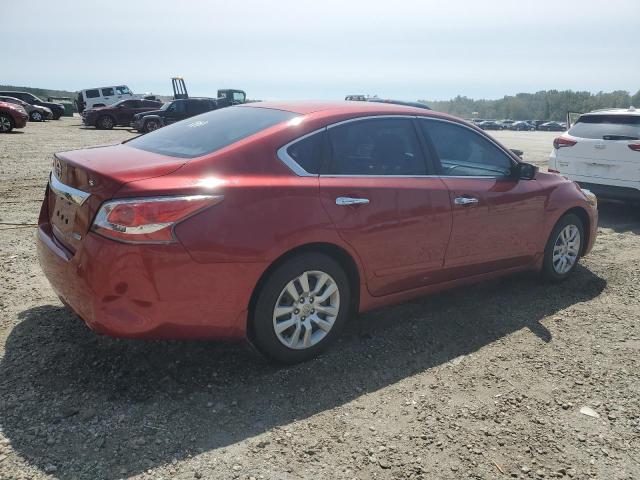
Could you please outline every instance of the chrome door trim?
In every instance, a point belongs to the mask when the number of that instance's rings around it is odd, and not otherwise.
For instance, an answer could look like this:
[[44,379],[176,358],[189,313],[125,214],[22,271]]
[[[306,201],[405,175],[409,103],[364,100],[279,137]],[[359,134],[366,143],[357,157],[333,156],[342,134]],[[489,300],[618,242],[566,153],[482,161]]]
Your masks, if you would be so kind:
[[49,183],[51,189],[55,194],[67,199],[67,200],[80,206],[90,197],[90,193],[71,187],[63,183],[57,178],[53,172],[51,171]]

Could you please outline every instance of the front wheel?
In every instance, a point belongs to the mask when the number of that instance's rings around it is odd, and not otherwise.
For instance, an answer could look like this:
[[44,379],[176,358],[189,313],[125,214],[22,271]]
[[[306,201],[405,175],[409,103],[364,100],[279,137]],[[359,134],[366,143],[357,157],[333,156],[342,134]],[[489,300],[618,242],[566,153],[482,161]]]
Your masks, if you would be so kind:
[[267,357],[282,363],[293,364],[311,359],[331,344],[338,335],[348,315],[351,293],[347,275],[337,262],[330,257],[319,253],[310,253],[294,257],[274,270],[266,280],[259,291],[250,323],[250,335],[256,348]]
[[109,130],[114,128],[115,122],[113,118],[109,115],[104,115],[100,117],[99,117],[97,122],[96,123],[97,127],[100,129],[105,129]]
[[547,243],[544,255],[542,273],[543,278],[549,281],[556,282],[565,280],[575,269],[580,258],[583,245],[585,240],[584,231],[584,223],[576,214],[565,214],[557,223],[552,231]]
[[149,120],[144,124],[144,128],[143,128],[146,133],[148,133],[157,129],[160,128],[159,122],[155,120]]
[[42,113],[36,110],[33,110],[30,115],[30,120],[36,122],[40,122],[44,120]]

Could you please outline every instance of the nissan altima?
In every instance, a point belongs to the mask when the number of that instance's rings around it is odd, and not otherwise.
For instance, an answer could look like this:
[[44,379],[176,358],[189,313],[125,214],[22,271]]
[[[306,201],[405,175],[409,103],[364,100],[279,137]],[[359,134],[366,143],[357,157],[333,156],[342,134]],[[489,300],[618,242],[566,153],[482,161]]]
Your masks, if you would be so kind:
[[266,356],[288,364],[310,359],[333,342],[350,315],[442,290],[524,270],[538,271],[549,282],[569,278],[581,257],[590,252],[596,236],[597,204],[595,195],[557,174],[540,172],[475,126],[448,115],[414,107],[368,102],[315,103],[311,102],[263,103],[230,107],[205,113],[118,145],[56,153],[39,219],[38,248],[40,263],[56,293],[93,331],[117,337],[247,339]]

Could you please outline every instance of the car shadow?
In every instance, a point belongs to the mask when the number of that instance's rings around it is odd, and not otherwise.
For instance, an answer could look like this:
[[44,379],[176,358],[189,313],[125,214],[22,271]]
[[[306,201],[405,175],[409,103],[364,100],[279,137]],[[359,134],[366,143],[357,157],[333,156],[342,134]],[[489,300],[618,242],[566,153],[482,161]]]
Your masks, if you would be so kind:
[[477,350],[519,329],[530,329],[535,335],[529,342],[552,342],[552,336],[540,320],[570,306],[594,298],[605,288],[606,281],[580,266],[571,279],[560,285],[542,284],[529,273],[452,291],[364,314],[349,321],[339,341],[319,359],[289,368],[270,364],[242,344],[122,340],[99,336],[89,331],[79,319],[63,307],[48,305],[25,310],[6,341],[5,354],[0,363],[0,421],[3,432],[15,451],[27,462],[42,469],[56,468],[57,478],[121,478],[192,455],[230,445],[270,430],[330,409]]
[[598,203],[599,223],[599,227],[608,228],[620,233],[627,232],[631,232],[636,234],[640,234],[640,210],[637,204],[624,202],[606,201],[602,201]]

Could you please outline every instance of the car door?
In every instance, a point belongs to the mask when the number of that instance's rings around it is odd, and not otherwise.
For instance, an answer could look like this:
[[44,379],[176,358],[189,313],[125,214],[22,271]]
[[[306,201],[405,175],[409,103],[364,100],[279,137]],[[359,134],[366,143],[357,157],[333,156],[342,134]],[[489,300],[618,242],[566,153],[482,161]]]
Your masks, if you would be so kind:
[[413,117],[383,116],[356,119],[330,126],[327,130],[329,152],[319,180],[321,201],[339,234],[357,253],[364,267],[367,287],[372,295],[379,296],[410,289],[436,282],[443,263],[451,227],[451,208],[447,189],[441,179],[430,174],[427,161],[417,135]]
[[164,116],[163,121],[165,125],[169,125],[185,118],[186,114],[186,104],[187,100],[174,100],[171,104],[167,109]]
[[434,155],[439,173],[449,192],[453,220],[451,235],[444,262],[446,275],[455,278],[524,265],[533,261],[540,248],[540,229],[543,224],[546,195],[536,180],[523,180],[513,175],[517,161],[487,135],[460,123],[431,118],[419,119],[420,130]]
[[105,105],[109,105],[115,103],[116,99],[115,91],[113,87],[105,87],[107,88],[102,88],[100,89],[101,93],[101,100]]
[[134,114],[140,111],[141,107],[141,100],[127,100],[120,103],[121,107],[117,109],[117,115],[116,113],[117,121],[118,125],[129,125],[132,120]]

